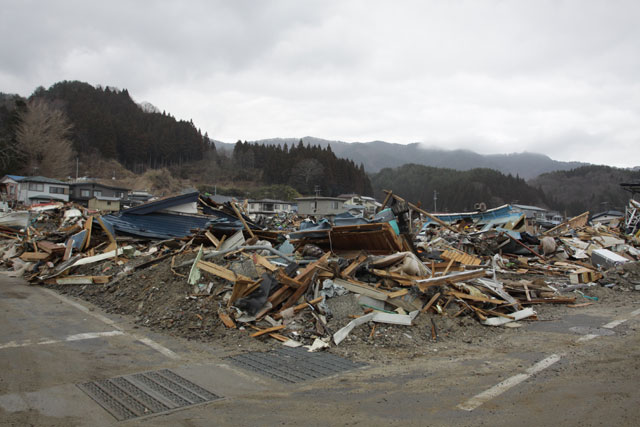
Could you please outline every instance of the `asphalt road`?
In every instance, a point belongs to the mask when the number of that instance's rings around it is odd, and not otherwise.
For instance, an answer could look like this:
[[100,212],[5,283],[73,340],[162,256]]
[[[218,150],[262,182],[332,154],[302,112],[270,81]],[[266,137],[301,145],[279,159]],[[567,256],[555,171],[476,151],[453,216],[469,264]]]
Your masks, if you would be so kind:
[[[230,353],[224,349],[155,334],[132,325],[127,318],[108,315],[84,302],[61,296],[52,291],[0,275],[0,425],[89,426],[116,425],[172,426],[247,425],[537,425],[640,425],[640,333],[640,311],[634,294],[629,303],[608,307],[603,304],[574,315],[532,325],[507,341],[498,339],[461,351],[453,342],[451,351],[436,352],[416,359],[383,365],[374,364],[324,378],[290,384],[239,367],[226,358]],[[168,369],[220,398],[180,408],[119,421],[76,385],[118,377],[135,378],[135,374]]]

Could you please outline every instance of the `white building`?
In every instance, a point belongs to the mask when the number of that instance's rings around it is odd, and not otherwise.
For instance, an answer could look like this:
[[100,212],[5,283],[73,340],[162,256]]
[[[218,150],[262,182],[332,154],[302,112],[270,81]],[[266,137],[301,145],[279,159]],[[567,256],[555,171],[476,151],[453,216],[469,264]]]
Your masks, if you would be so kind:
[[63,182],[58,180],[40,176],[26,177],[18,181],[18,201],[26,205],[31,205],[39,203],[44,203],[54,201],[58,201],[69,202],[69,184]]
[[273,215],[283,213],[289,213],[293,212],[296,205],[296,202],[285,201],[270,199],[262,199],[258,200],[248,200],[248,213],[250,214]]

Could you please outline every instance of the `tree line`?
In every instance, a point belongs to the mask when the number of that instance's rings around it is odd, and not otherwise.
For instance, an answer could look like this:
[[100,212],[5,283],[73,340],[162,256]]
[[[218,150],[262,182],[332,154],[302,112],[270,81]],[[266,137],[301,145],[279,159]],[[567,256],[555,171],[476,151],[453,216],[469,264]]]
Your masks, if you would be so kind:
[[333,152],[330,146],[323,148],[318,145],[305,144],[300,140],[297,145],[265,145],[239,141],[235,144],[231,160],[235,168],[237,179],[253,180],[258,179],[263,185],[289,185],[301,194],[310,195],[317,192],[324,196],[335,196],[346,193],[357,193],[363,195],[373,195],[371,183],[362,164],[357,165],[350,159],[338,158]]
[[542,190],[528,185],[526,181],[518,176],[507,175],[491,169],[479,168],[466,171],[459,171],[452,169],[431,167],[415,164],[408,164],[397,168],[385,168],[371,178],[375,194],[379,199],[384,197],[383,190],[390,190],[407,200],[422,204],[423,208],[429,211],[434,211],[434,190],[436,194],[435,210],[439,212],[454,212],[473,211],[476,203],[484,203],[490,208],[509,203],[515,203],[552,208],[549,204],[546,196]]
[[[206,152],[215,151],[215,147],[206,134],[202,134],[191,121],[177,120],[169,114],[146,109],[135,103],[126,89],[95,87],[79,81],[64,81],[55,84],[48,89],[39,86],[27,100],[17,95],[0,94],[0,168],[2,172],[48,175],[62,177],[70,173],[74,156],[98,156],[105,159],[114,159],[130,170],[139,173],[149,168],[160,168],[202,159]],[[52,131],[57,129],[58,133],[54,135]]]

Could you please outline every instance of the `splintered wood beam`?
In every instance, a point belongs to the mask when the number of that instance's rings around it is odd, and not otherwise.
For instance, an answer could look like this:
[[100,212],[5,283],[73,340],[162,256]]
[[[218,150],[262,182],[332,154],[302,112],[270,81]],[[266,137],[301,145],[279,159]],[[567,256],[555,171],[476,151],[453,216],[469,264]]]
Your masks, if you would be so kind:
[[509,234],[510,233],[501,232],[500,234],[505,236],[515,243],[524,248],[531,253],[537,257],[544,261],[546,261],[545,257],[539,254],[528,246],[523,243]]
[[385,199],[384,199],[382,204],[378,211],[378,212],[384,209],[392,197],[393,195],[392,191],[387,190],[383,190],[386,194]]
[[227,328],[235,329],[236,325],[233,319],[226,313],[222,312],[218,313],[220,319]]
[[355,259],[342,271],[340,275],[345,278],[350,277],[354,272],[367,258],[367,256],[363,254],[361,254]]
[[295,278],[288,277],[282,269],[278,269],[276,273],[276,279],[281,283],[295,289],[298,289],[303,286],[303,283],[298,280],[294,279]]
[[201,260],[197,262],[197,267],[203,270],[216,276],[232,282],[239,280],[251,282],[254,281],[250,278],[234,272],[233,271],[210,262]]
[[412,203],[408,202],[404,199],[398,196],[387,190],[384,190],[386,193],[398,201],[405,202],[409,207],[426,216],[435,222],[444,227],[458,234],[467,234],[463,231],[457,230],[452,227],[440,219],[424,210]]
[[245,228],[253,239],[255,236],[253,232],[249,227],[243,217],[238,208],[236,204],[232,201],[230,203],[239,220],[240,220]]
[[474,301],[479,302],[484,302],[496,304],[500,305],[501,304],[506,304],[506,301],[490,298],[471,295],[460,292],[452,291],[448,291],[444,294],[453,296],[461,299]]
[[[325,298],[323,297],[319,297],[309,301],[305,302],[298,305],[293,308],[294,312],[295,313],[296,313],[301,310],[309,307],[309,305],[314,305],[320,302]],[[276,320],[278,320],[282,318],[282,309],[281,311],[277,313],[272,317]]]
[[259,265],[272,272],[278,270],[278,267],[271,263],[268,259],[261,255],[256,253],[255,253],[251,255],[253,260],[256,265]]
[[250,335],[253,339],[254,338],[267,334],[287,328],[286,327],[286,325],[277,325],[279,326],[274,326],[269,328],[260,330]]
[[205,235],[213,245],[216,249],[220,245],[220,241],[209,231],[207,231],[206,230]]
[[428,311],[437,300],[440,297],[441,293],[440,294],[439,292],[434,295],[433,296],[425,306],[421,309],[421,313],[424,313]]

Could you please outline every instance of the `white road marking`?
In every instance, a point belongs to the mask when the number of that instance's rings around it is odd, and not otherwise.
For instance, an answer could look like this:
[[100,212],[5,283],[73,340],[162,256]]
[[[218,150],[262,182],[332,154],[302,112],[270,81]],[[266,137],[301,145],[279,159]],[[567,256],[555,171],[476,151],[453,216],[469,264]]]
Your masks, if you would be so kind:
[[136,339],[141,342],[168,357],[172,359],[178,359],[181,357],[171,350],[165,347],[149,338],[137,335],[131,335]]
[[490,400],[498,396],[529,378],[539,372],[558,362],[561,358],[561,355],[554,354],[538,362],[526,370],[526,373],[515,375],[482,392],[463,403],[459,404],[457,408],[467,411],[471,411],[475,409]]
[[599,336],[595,334],[587,334],[577,339],[577,342],[583,342],[591,340]]
[[[488,401],[500,395],[506,391],[526,380],[535,374],[553,365],[561,359],[562,355],[554,354],[536,363],[523,374],[518,374],[511,377],[482,392],[463,403],[457,405],[457,408],[466,411],[472,411]],[[628,318],[616,320],[605,324],[602,328],[612,329],[640,314],[640,309],[637,309],[630,313]],[[577,339],[577,342],[585,342],[596,338],[601,335],[591,334],[587,334]]]
[[612,329],[629,320],[633,317],[634,317],[640,314],[640,309],[637,309],[630,313],[628,318],[616,320],[603,325],[603,328]]
[[[121,331],[124,330],[116,324],[116,322],[98,313],[93,312],[83,305],[70,299],[65,297],[50,289],[42,288],[42,290],[48,293],[61,301],[66,303],[91,316]],[[172,359],[179,359],[180,357],[178,354],[149,338],[134,334],[123,332],[122,333],[132,336],[135,339],[150,347],[164,355]]]
[[62,339],[54,340],[56,339],[49,339],[36,342],[32,342],[31,340],[26,340],[19,342],[12,341],[4,344],[0,344],[0,349],[25,347],[35,345],[45,345],[85,340],[122,335],[125,333],[119,330],[115,330],[113,331],[101,332],[85,333],[77,334],[68,336]]

